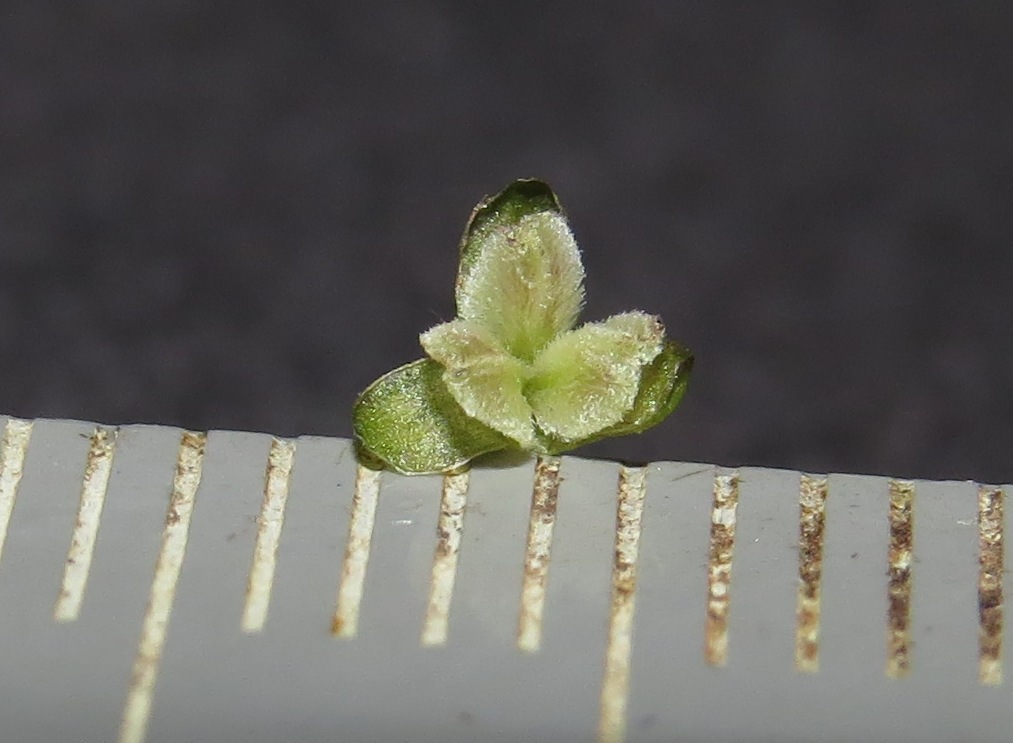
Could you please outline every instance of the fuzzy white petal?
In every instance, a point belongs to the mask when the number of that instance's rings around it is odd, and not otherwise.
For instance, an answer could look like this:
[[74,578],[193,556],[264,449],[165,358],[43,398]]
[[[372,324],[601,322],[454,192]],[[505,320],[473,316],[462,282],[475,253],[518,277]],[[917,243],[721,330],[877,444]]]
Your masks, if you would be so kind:
[[533,447],[535,434],[531,408],[523,394],[523,382],[525,375],[525,364],[505,351],[491,332],[480,324],[463,320],[455,320],[432,328],[421,336],[420,341],[427,354],[444,367],[443,380],[451,394],[467,415],[474,418],[516,441],[523,447]]
[[639,311],[614,316],[603,322],[588,324],[558,337],[539,354],[533,364],[533,375],[526,388],[527,397],[533,409],[538,427],[548,434],[572,441],[587,437],[621,420],[634,404],[643,370],[661,351],[665,331],[658,318]]
[[565,218],[559,212],[545,211],[526,215],[513,223],[497,224],[475,237],[479,241],[471,259],[462,267],[457,290],[458,315],[461,319],[477,322],[489,329],[514,356],[529,361],[556,336],[574,326],[584,300],[584,273],[579,251]]

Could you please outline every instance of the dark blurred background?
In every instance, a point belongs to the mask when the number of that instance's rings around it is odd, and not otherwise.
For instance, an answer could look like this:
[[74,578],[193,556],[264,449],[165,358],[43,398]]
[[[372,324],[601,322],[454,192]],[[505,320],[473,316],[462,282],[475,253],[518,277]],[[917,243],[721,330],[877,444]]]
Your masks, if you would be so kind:
[[697,351],[696,375],[681,409],[650,434],[598,444],[583,454],[631,459],[671,459],[1002,482],[1013,481],[1013,199],[1013,5],[1005,2],[933,3],[586,3],[166,2],[6,0],[0,10],[0,413],[141,423],[349,436],[353,397],[380,373],[420,356],[417,333],[452,316],[457,238],[475,201],[520,176],[547,178],[568,208],[588,268],[588,320],[636,307],[663,315],[671,334]]

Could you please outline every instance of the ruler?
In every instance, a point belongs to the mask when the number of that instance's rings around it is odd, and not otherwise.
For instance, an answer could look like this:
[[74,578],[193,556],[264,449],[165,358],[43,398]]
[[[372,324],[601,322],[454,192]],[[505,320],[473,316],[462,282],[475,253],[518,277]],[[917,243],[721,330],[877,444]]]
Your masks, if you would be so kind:
[[443,477],[404,477],[357,467],[350,440],[323,437],[279,438],[263,434],[0,418],[0,741],[96,742],[575,741],[618,743],[625,741],[1009,741],[1013,710],[1003,665],[1003,598],[1011,589],[1003,564],[1004,499],[1010,486],[661,462],[636,467],[572,457],[545,457]]

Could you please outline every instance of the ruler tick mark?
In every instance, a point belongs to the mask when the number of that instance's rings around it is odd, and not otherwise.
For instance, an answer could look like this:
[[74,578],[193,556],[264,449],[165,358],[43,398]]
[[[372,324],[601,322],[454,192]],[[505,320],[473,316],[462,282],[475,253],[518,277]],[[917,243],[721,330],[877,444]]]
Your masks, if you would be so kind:
[[889,484],[889,545],[888,626],[886,675],[891,678],[902,678],[910,672],[910,615],[912,580],[911,570],[913,555],[913,517],[914,483],[907,481],[891,480]]
[[981,485],[978,490],[979,556],[978,604],[979,612],[979,682],[985,685],[1000,685],[1003,679],[1002,660],[1002,639],[1004,619],[1003,596],[1004,548],[1003,543],[1004,521],[1004,491],[998,488]]
[[116,441],[117,431],[97,427],[91,436],[83,480],[79,508],[67,556],[64,574],[54,613],[54,620],[61,622],[76,621],[79,617],[99,529],[101,516],[111,474]]
[[255,633],[263,631],[266,622],[275,572],[280,537],[283,526],[296,445],[293,441],[274,438],[271,445],[265,477],[264,496],[258,522],[258,531],[254,551],[253,561],[248,579],[246,597],[240,628],[246,633]]
[[201,477],[207,434],[186,431],[182,435],[178,455],[171,496],[163,530],[162,541],[142,628],[141,638],[133,667],[128,694],[119,734],[119,743],[143,743],[151,711],[154,689],[166,638],[175,592],[186,551],[190,521]]
[[357,469],[349,535],[343,562],[335,612],[332,617],[331,631],[336,637],[351,638],[357,634],[359,616],[381,482],[382,470],[373,470],[360,464]]
[[826,501],[828,493],[828,483],[827,478],[801,475],[800,487],[799,581],[796,606],[795,661],[796,669],[805,672],[816,672],[819,668],[819,637],[821,606],[821,585]]
[[32,430],[32,422],[13,418],[8,418],[0,446],[0,559],[2,559],[4,545],[23,472],[24,464]]
[[737,474],[717,474],[714,479],[708,565],[708,595],[705,634],[705,661],[711,666],[722,666],[727,663],[728,643],[727,622],[730,600],[730,585],[739,491],[739,479]]
[[622,743],[625,737],[630,674],[637,564],[646,486],[646,470],[642,468],[630,468],[623,466],[620,473],[615,546],[612,579],[611,609],[603,680],[600,700],[599,743]]
[[520,649],[529,652],[538,652],[541,643],[542,622],[554,525],[556,516],[561,460],[555,456],[539,456],[536,464],[525,556],[517,644]]
[[450,607],[453,592],[462,534],[469,481],[469,473],[444,475],[440,514],[437,529],[438,540],[434,557],[428,602],[421,638],[421,645],[427,647],[443,645],[447,639]]

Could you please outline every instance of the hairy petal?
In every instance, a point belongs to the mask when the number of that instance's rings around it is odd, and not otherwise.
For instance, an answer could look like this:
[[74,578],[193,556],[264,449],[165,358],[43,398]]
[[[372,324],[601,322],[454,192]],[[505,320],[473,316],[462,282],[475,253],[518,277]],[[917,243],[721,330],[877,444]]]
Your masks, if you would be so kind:
[[458,319],[437,325],[420,335],[420,343],[427,354],[446,368],[450,369],[466,367],[480,361],[501,357],[508,354],[497,338],[488,328],[477,322]]
[[462,258],[457,284],[458,316],[462,319],[478,322],[492,331],[510,353],[528,362],[557,335],[574,327],[584,300],[584,273],[578,248],[562,211],[548,186],[538,181],[519,181],[477,207],[462,241]]
[[531,408],[523,394],[523,381],[526,375],[525,363],[507,353],[488,329],[477,323],[464,320],[455,320],[432,328],[421,336],[420,341],[428,355],[444,367],[442,380],[456,401],[466,414],[509,437],[525,448],[531,448],[536,440]]
[[666,340],[663,349],[653,361],[643,369],[639,388],[633,406],[619,422],[582,439],[576,440],[566,440],[540,433],[538,448],[545,453],[558,454],[607,438],[642,432],[662,422],[678,405],[685,393],[693,367],[693,355],[687,348],[671,340]]
[[539,429],[553,439],[579,441],[621,422],[634,406],[644,369],[662,352],[665,331],[657,317],[639,311],[614,316],[603,322],[587,324],[576,330],[563,334],[545,348],[535,359],[532,376],[525,389]]

